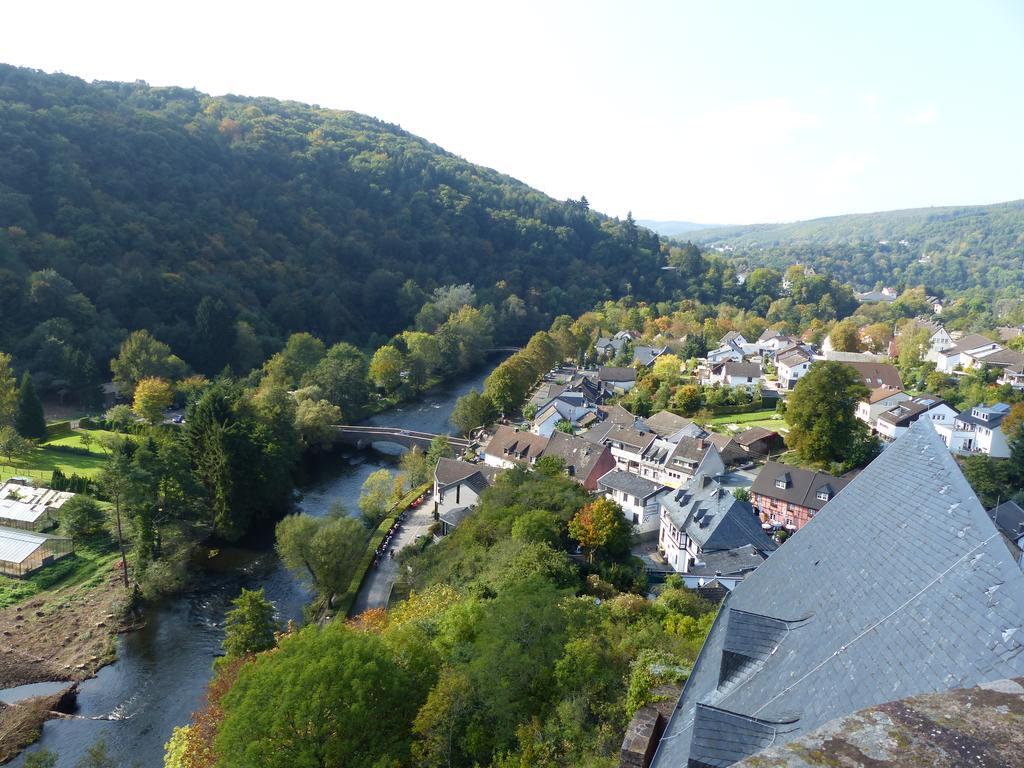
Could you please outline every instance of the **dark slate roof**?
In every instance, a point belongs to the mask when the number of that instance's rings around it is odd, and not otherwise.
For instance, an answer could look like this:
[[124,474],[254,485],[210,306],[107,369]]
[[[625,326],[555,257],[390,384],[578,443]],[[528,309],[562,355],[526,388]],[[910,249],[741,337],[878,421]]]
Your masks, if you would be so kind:
[[663,354],[667,351],[667,347],[662,347],[658,348],[638,345],[634,347],[633,364],[638,364],[647,367],[653,364],[657,357]]
[[868,388],[872,390],[881,388],[900,390],[904,387],[898,371],[891,363],[838,361],[854,369]]
[[749,545],[766,552],[772,552],[778,545],[763,531],[759,520],[748,503],[740,501],[718,483],[698,475],[685,487],[662,499],[662,504],[675,526],[696,542],[702,552],[726,551]]
[[706,440],[714,445],[719,452],[723,460],[727,465],[743,462],[747,460],[747,455],[731,436],[715,433],[710,433],[706,436]]
[[671,455],[670,460],[677,464],[681,465],[689,463],[699,463],[712,445],[711,443],[702,437],[688,436],[683,436],[679,440]]
[[989,515],[998,529],[1010,538],[1015,541],[1024,535],[1024,509],[1014,501],[1008,500],[989,511]]
[[764,330],[757,340],[760,342],[766,342],[779,337],[786,338],[785,334],[780,330],[768,328]]
[[630,382],[636,380],[636,369],[627,367],[600,366],[598,374],[600,381],[613,382]]
[[[956,419],[965,423],[988,428],[993,429],[999,426],[1004,418],[1009,412],[1009,406],[1003,403],[997,403],[992,406],[976,406],[967,409],[957,415]],[[975,409],[987,411],[990,414],[987,420],[972,414]]]
[[570,475],[584,481],[590,476],[592,470],[607,449],[605,446],[595,444],[582,438],[555,431],[551,436],[540,456],[556,456],[562,458],[565,462]]
[[688,419],[666,410],[663,410],[643,420],[647,428],[656,433],[663,438],[672,435],[693,423],[693,419]]
[[741,575],[757,568],[766,558],[766,554],[751,544],[728,550],[716,552],[703,553],[695,564],[689,568],[687,574],[702,576],[732,576]]
[[933,395],[924,394],[907,401],[898,404],[892,408],[879,414],[878,419],[899,426],[907,426],[915,421],[923,414],[945,403],[943,399]]
[[811,360],[811,355],[801,348],[797,347],[784,350],[780,350],[776,357],[777,363],[792,367]]
[[724,604],[703,647],[653,761],[653,768],[681,768],[704,753],[704,744],[721,729],[714,723],[705,728],[698,705],[710,706],[744,719],[720,765],[744,752],[754,754],[765,745],[759,724],[771,723],[780,744],[833,719],[873,705],[913,695],[1019,676],[1024,672],[1024,574],[1010,556],[997,531],[929,421],[921,419],[888,448],[815,517],[735,588]]
[[606,420],[612,424],[617,424],[633,426],[637,418],[631,413],[620,405],[615,405],[609,406],[600,406],[598,410],[604,414]]
[[634,448],[639,452],[645,451],[657,437],[654,432],[624,425],[613,425],[601,442],[607,445],[613,442],[619,442]]
[[979,334],[971,334],[960,339],[952,346],[945,349],[941,350],[942,354],[949,356],[959,353],[981,348],[990,345],[994,344],[993,340]]
[[[824,472],[809,470],[768,461],[759,473],[751,487],[751,492],[801,506],[813,510],[820,510],[828,501],[817,499],[818,490],[830,489],[830,498],[843,490],[849,481],[842,478],[838,478]],[[789,482],[785,490],[775,485],[776,480],[784,476],[788,476]]]
[[456,527],[467,517],[471,514],[472,510],[468,507],[461,506],[449,510],[439,515],[439,520],[451,527]]
[[662,491],[668,490],[667,487],[653,481],[625,471],[617,470],[612,470],[601,477],[598,481],[599,488],[622,491],[636,497],[647,499]]
[[501,472],[500,468],[448,458],[440,458],[435,468],[434,476],[440,487],[446,487],[462,481],[466,481],[476,475],[480,476],[486,485],[493,483],[494,478]]

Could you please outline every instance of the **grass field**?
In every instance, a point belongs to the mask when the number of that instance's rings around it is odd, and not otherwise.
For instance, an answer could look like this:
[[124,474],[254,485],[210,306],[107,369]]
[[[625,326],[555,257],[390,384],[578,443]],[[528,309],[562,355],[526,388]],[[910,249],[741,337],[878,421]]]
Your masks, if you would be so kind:
[[[101,471],[106,462],[107,456],[99,445],[100,436],[116,434],[100,430],[77,430],[69,434],[49,440],[40,445],[30,455],[8,462],[5,457],[0,457],[0,479],[6,479],[13,476],[28,476],[37,481],[49,481],[54,469],[59,469],[66,475],[76,474],[87,477],[94,477]],[[88,455],[54,450],[51,446],[65,446],[82,449],[81,436],[87,432],[93,439]]]
[[[749,413],[718,416],[711,419],[708,424],[714,431],[726,434],[757,426],[783,433],[787,432],[789,427],[784,418],[778,416],[773,409],[768,409]],[[730,430],[727,425],[736,425],[739,430]]]

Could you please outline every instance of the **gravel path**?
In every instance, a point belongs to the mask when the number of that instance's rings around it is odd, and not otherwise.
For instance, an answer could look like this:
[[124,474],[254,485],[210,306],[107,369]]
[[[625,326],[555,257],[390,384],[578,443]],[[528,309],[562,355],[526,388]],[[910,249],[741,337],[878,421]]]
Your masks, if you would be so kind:
[[[385,554],[377,566],[371,569],[360,590],[354,603],[352,615],[357,615],[366,610],[374,608],[386,608],[393,586],[398,578],[399,564]],[[410,511],[405,521],[392,541],[391,546],[397,556],[400,550],[413,543],[420,535],[426,535],[434,521],[432,512],[433,504],[429,498],[418,508]]]

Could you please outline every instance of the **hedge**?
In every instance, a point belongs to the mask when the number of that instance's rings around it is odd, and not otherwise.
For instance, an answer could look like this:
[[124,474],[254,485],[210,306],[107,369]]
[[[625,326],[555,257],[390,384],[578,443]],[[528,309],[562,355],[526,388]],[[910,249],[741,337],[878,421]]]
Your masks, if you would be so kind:
[[59,437],[67,436],[72,434],[71,423],[68,419],[63,421],[55,422],[48,424],[46,428],[47,434],[47,439],[51,439]]
[[383,541],[391,527],[401,513],[407,510],[415,499],[424,494],[432,488],[432,482],[428,482],[412,490],[396,503],[381,522],[368,540],[364,554],[358,565],[349,588],[344,595],[336,601],[336,615],[344,614],[347,618],[350,615],[355,599],[369,572],[377,549]]
[[750,413],[771,409],[775,405],[770,405],[766,406],[764,401],[759,400],[746,404],[741,405],[719,406],[707,409],[715,416],[730,415]]

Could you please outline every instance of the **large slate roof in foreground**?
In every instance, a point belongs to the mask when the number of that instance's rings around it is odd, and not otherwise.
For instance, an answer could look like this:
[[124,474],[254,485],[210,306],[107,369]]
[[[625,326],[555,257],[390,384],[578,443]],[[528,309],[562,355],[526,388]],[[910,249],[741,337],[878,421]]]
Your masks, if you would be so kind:
[[735,588],[724,603],[689,679],[655,757],[653,768],[727,766],[763,748],[766,741],[782,744],[830,720],[870,706],[926,692],[941,691],[1024,674],[1024,574],[1012,560],[997,531],[929,421],[920,419],[792,538]]

